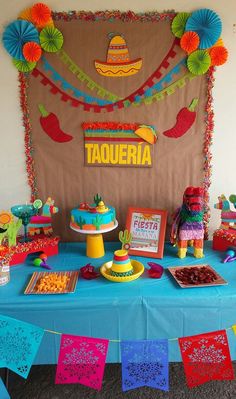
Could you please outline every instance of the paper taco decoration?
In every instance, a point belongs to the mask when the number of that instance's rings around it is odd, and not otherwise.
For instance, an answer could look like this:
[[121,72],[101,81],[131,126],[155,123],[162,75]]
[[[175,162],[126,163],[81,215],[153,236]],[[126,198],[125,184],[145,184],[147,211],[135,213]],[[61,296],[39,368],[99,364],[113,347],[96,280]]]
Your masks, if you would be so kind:
[[142,65],[142,59],[140,58],[134,60],[130,60],[129,54],[126,42],[121,35],[116,35],[111,38],[108,49],[107,56],[107,60],[106,62],[95,60],[95,67],[98,73],[104,76],[111,77],[121,77],[130,76],[135,74],[141,69]]

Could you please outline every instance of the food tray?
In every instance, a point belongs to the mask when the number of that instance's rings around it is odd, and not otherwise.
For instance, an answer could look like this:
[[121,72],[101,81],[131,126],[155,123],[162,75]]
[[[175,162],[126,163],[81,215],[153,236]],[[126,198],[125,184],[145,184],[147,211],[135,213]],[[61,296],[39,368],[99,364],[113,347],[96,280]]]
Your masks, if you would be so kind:
[[[75,290],[78,278],[79,272],[80,271],[54,271],[52,272],[34,272],[24,292],[24,294],[35,294],[39,295],[46,294],[58,294],[73,293]],[[59,290],[61,289],[50,291],[51,290],[43,291],[39,291],[36,289],[37,285],[37,282],[42,278],[46,276],[49,276],[49,274],[54,274],[62,276],[65,276],[70,277],[69,278],[65,287],[63,290]]]
[[[197,265],[189,265],[183,266],[169,267],[168,269],[171,274],[174,278],[181,288],[195,288],[202,287],[211,286],[228,285],[227,281],[222,278],[210,265],[206,264],[201,264]],[[190,283],[184,283],[176,276],[175,272],[177,271],[189,269],[199,269],[203,268],[204,266],[207,271],[214,273],[215,277],[215,280],[210,282],[201,283],[193,284],[189,282]]]

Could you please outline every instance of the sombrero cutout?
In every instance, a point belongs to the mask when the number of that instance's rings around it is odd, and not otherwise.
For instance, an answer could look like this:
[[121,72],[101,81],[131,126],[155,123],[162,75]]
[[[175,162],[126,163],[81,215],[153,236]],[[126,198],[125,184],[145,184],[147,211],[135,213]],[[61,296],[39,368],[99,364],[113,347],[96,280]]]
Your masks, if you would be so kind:
[[127,282],[132,281],[136,279],[144,272],[144,268],[143,264],[135,260],[131,260],[128,255],[128,252],[124,250],[116,250],[114,254],[113,260],[104,264],[100,269],[101,274],[107,279],[114,282]]
[[125,39],[120,35],[115,35],[110,41],[107,54],[107,62],[100,61],[95,59],[95,67],[98,73],[104,76],[111,77],[121,77],[133,75],[137,73],[141,69],[142,65],[142,59],[140,58],[130,61],[128,49],[126,43]]

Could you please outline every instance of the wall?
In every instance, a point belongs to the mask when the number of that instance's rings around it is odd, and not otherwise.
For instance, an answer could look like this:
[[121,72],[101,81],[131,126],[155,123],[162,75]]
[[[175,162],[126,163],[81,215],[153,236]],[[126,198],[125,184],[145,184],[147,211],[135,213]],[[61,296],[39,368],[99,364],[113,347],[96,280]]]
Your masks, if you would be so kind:
[[[130,9],[136,12],[156,10],[160,11],[174,9],[178,11],[191,11],[201,8],[210,8],[214,10],[220,15],[223,25],[222,37],[229,52],[229,60],[225,65],[218,68],[215,75],[216,80],[213,93],[215,117],[215,130],[212,147],[213,161],[212,183],[210,189],[210,204],[211,208],[210,233],[219,226],[219,211],[212,209],[218,195],[222,193],[229,195],[236,192],[236,187],[234,175],[234,162],[236,146],[236,135],[234,131],[236,122],[235,96],[236,80],[236,4],[235,0],[220,1],[210,0],[181,1],[181,7],[178,0],[167,0],[163,2],[151,0],[132,0],[128,2],[124,0],[79,0],[50,0],[45,2],[55,11],[82,10],[91,11],[111,9],[119,9],[123,11]],[[17,72],[4,48],[0,46],[1,71],[0,78],[1,129],[0,138],[0,209],[8,209],[14,204],[29,201],[30,195],[25,168],[24,147],[24,131],[22,125],[18,94]],[[1,33],[6,25],[15,19],[20,11],[34,3],[26,0],[0,0],[0,25]]]

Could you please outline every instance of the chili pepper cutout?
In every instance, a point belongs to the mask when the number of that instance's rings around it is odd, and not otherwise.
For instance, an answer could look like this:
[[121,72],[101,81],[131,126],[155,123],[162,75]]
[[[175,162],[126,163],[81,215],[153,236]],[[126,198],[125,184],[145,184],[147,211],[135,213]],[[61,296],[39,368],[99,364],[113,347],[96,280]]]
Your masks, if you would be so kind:
[[73,138],[74,137],[62,131],[60,127],[59,121],[56,115],[52,113],[48,113],[43,104],[38,104],[38,107],[41,114],[40,119],[40,123],[42,128],[47,135],[54,141],[60,143],[68,142],[72,140]]
[[167,130],[163,133],[166,137],[173,138],[178,138],[182,136],[190,129],[194,122],[196,118],[196,115],[195,108],[198,102],[198,98],[194,98],[191,103],[189,107],[185,107],[180,110],[177,115],[176,119],[176,123],[171,129]]

